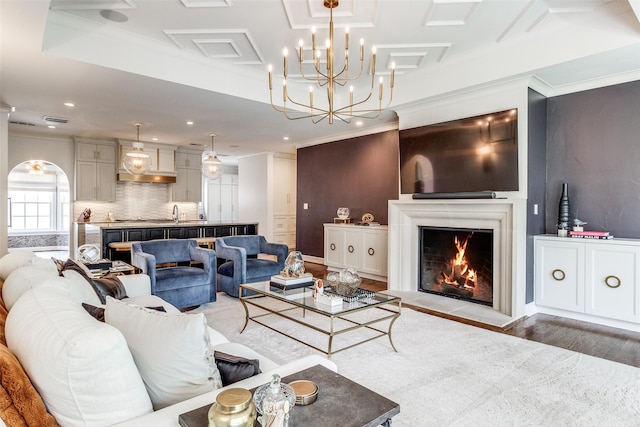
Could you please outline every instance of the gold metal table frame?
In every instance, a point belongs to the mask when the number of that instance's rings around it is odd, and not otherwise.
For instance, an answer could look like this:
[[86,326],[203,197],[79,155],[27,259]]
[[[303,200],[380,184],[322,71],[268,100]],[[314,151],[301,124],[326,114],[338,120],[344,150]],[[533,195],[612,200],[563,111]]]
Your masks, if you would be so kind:
[[[258,282],[240,285],[239,292],[239,299],[245,310],[245,323],[240,333],[244,332],[250,320],[254,322],[325,354],[330,358],[334,354],[387,335],[392,349],[397,352],[392,339],[392,329],[393,325],[401,313],[401,298],[374,292],[372,297],[353,302],[343,302],[342,305],[333,306],[317,303],[312,296],[312,287],[287,290],[282,290],[271,287],[269,282]],[[327,349],[321,348],[274,327],[261,319],[271,315],[276,315],[317,331],[328,336]],[[374,331],[374,335],[364,339],[337,349],[333,349],[333,339],[337,336],[363,328]],[[329,318],[329,327],[324,329],[305,320],[307,311]],[[346,316],[366,310],[375,310],[380,311],[380,315],[369,320],[361,322]],[[268,305],[271,299],[285,303],[284,308],[276,309]],[[373,326],[384,321],[389,321],[387,331]],[[258,314],[250,315],[249,309],[250,305],[263,310]],[[346,322],[348,327],[336,328],[336,319]],[[296,310],[302,310],[302,317],[294,317],[290,314]]]

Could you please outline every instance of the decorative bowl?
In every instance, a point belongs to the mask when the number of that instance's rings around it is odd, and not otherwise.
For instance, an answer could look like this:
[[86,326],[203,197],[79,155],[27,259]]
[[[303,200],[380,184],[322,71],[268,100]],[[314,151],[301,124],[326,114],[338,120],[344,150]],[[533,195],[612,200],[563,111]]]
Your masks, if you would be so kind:
[[352,296],[356,291],[361,283],[361,279],[356,271],[352,268],[348,268],[340,271],[341,272],[332,272],[328,274],[326,279],[332,290],[339,295],[347,297]]

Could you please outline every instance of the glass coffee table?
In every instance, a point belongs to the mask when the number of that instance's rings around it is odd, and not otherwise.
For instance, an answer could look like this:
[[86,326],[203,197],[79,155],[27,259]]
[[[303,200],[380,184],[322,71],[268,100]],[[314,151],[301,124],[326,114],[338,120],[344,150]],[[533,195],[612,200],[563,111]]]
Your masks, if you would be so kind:
[[[315,300],[312,295],[312,286],[285,290],[274,287],[268,281],[240,285],[239,298],[245,310],[245,323],[241,331],[245,330],[249,322],[252,321],[324,353],[330,358],[333,354],[387,335],[393,350],[397,352],[392,339],[392,326],[401,313],[401,298],[368,291],[361,291],[360,297],[334,305],[323,304]],[[294,333],[275,327],[269,319],[275,316],[284,318],[327,336],[328,340],[326,348],[296,337]],[[334,337],[366,328],[365,337],[334,349]],[[250,306],[259,308],[252,315]]]

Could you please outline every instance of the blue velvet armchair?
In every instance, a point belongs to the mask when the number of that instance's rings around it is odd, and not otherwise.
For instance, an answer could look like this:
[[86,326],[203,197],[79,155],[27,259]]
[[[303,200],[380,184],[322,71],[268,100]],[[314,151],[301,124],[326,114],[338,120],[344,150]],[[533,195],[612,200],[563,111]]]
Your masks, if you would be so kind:
[[[150,276],[151,293],[179,308],[191,307],[214,301],[216,300],[216,269],[217,261],[215,251],[199,247],[194,239],[160,239],[133,243],[131,249],[132,264],[142,269],[142,272]],[[199,263],[203,266],[192,266],[191,262]],[[169,266],[158,266],[166,264]]]
[[[252,235],[218,237],[215,244],[217,258],[227,260],[219,266],[217,272],[217,280],[218,290],[226,292],[229,296],[239,297],[239,286],[242,284],[269,280],[272,275],[277,275],[282,271],[288,252],[288,246],[284,244],[272,243],[267,242],[264,236]],[[258,258],[258,254],[276,255],[276,260]]]

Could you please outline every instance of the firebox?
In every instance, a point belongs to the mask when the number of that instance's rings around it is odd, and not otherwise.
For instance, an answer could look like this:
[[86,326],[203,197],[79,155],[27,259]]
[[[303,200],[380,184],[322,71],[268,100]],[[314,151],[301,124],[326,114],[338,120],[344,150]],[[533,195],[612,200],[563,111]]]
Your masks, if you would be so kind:
[[425,292],[473,302],[489,306],[493,306],[493,230],[423,226],[419,226],[420,259],[419,290]]

